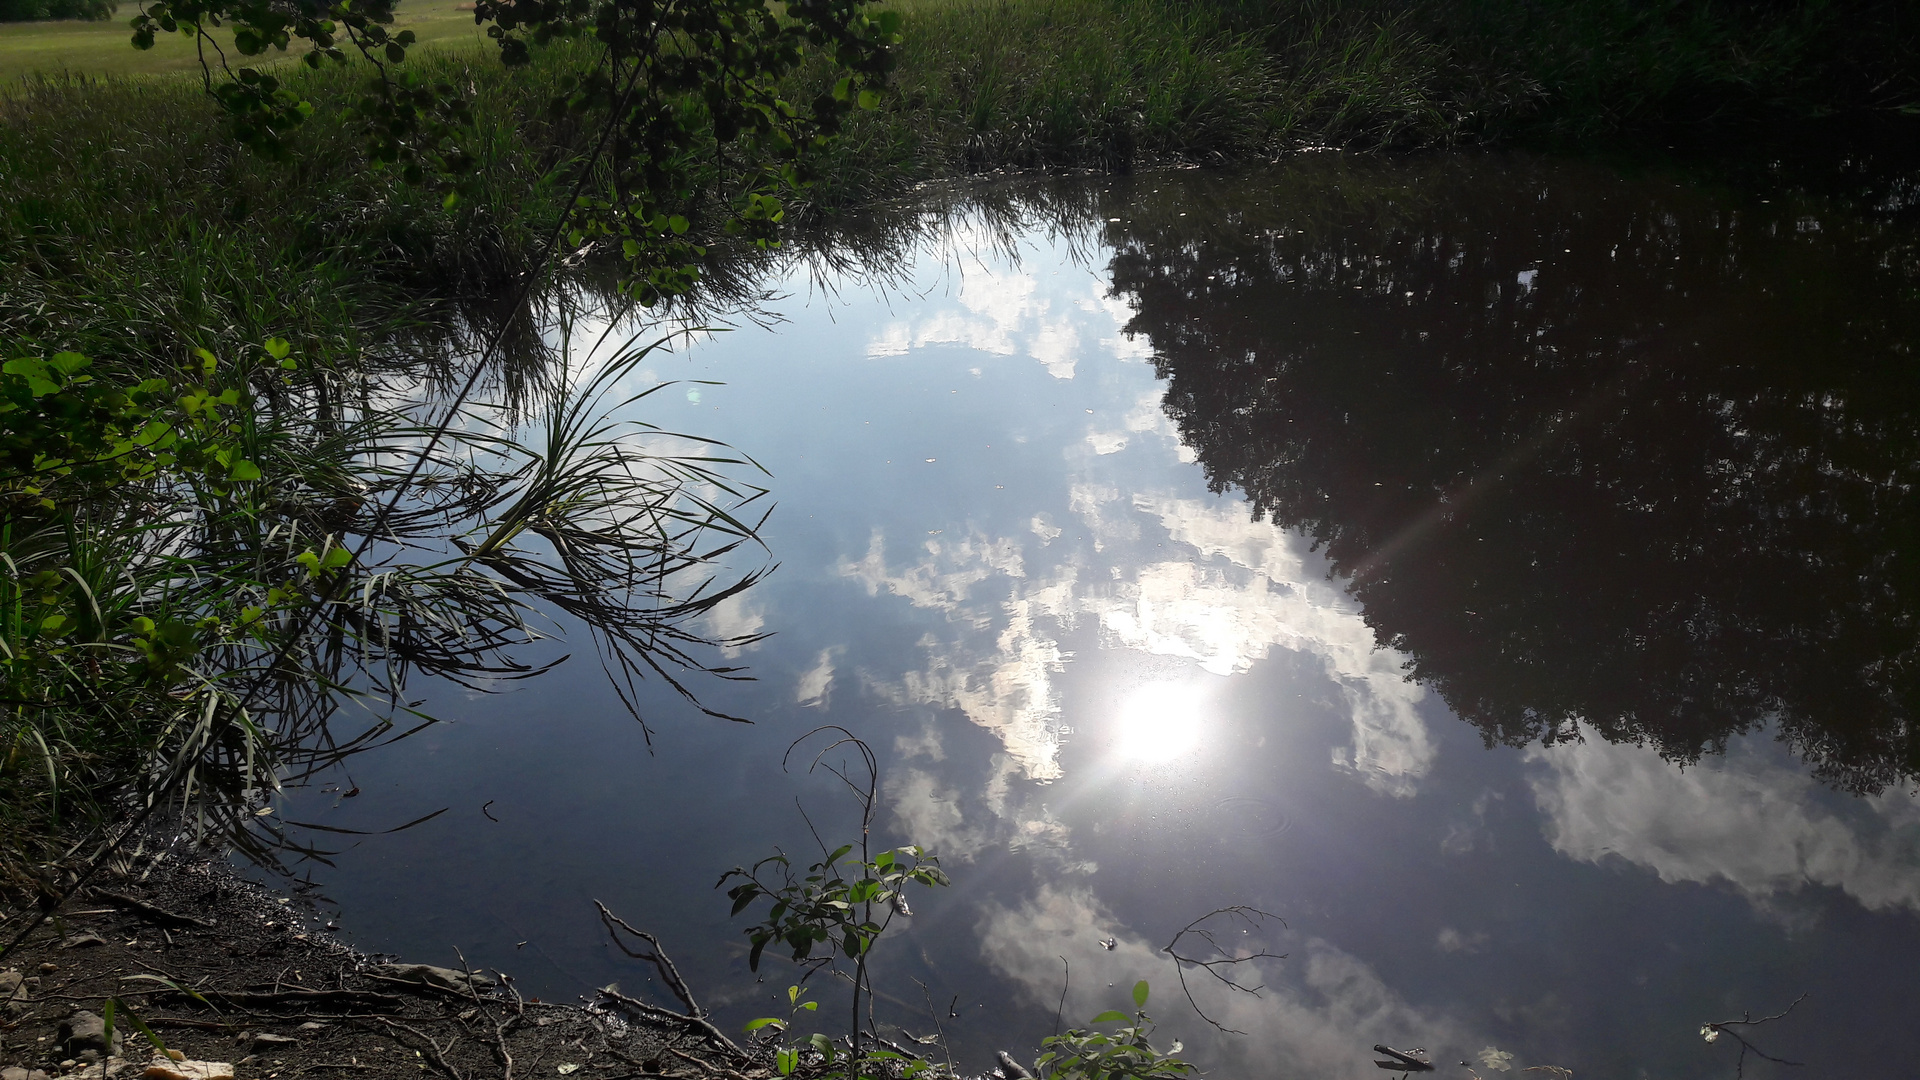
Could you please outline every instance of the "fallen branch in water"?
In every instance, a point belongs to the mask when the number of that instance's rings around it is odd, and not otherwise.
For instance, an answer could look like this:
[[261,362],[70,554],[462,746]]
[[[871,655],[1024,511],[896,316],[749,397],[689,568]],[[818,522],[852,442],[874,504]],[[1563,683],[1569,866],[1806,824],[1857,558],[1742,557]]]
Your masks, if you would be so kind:
[[[1236,965],[1263,958],[1284,959],[1286,954],[1274,954],[1263,950],[1240,956],[1222,946],[1206,923],[1218,916],[1226,916],[1230,924],[1236,922],[1245,923],[1245,929],[1262,929],[1266,920],[1272,919],[1285,928],[1285,921],[1278,916],[1246,905],[1234,905],[1212,910],[1189,923],[1161,951],[1173,958],[1181,986],[1190,1004],[1205,1022],[1224,1033],[1243,1035],[1247,1033],[1226,1027],[1206,1014],[1198,1005],[1184,974],[1188,964],[1202,969],[1233,991],[1257,997],[1262,986],[1247,987],[1228,974],[1223,974],[1223,969],[1230,971]],[[1190,936],[1203,941],[1216,955],[1210,959],[1180,952],[1181,941]]]
[[1766,1053],[1755,1046],[1737,1031],[1731,1029],[1737,1027],[1754,1027],[1784,1018],[1808,996],[1805,992],[1778,1013],[1757,1019],[1744,1012],[1741,1019],[1706,1023],[1700,1028],[1703,1039],[1711,1044],[1724,1034],[1735,1040],[1741,1048],[1736,1064],[1736,1080],[1744,1076],[1744,1059],[1749,1052],[1762,1059],[1773,1063],[1795,1067],[1803,1067],[1805,1063],[1789,1060]]

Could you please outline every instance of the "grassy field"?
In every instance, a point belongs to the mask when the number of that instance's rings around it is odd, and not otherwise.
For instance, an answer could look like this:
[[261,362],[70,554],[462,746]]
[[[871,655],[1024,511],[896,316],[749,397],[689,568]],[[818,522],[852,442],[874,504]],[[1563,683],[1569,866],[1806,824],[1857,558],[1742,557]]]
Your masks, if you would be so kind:
[[[123,7],[121,17],[99,22],[69,21],[26,23],[0,23],[0,87],[18,83],[21,77],[65,73],[96,75],[147,75],[199,70],[199,58],[191,38],[162,34],[154,48],[145,52],[132,48],[127,23],[132,9]],[[471,10],[458,10],[454,0],[404,0],[397,9],[396,29],[412,29],[421,41],[435,43],[480,42],[484,37],[474,24]],[[290,52],[268,62],[289,63],[298,53]]]

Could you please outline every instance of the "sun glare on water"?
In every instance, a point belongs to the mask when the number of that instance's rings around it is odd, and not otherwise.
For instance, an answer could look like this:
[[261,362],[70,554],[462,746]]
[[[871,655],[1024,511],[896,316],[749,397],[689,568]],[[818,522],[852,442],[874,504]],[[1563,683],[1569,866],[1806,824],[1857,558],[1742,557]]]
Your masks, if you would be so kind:
[[1163,682],[1146,684],[1130,692],[1122,699],[1115,722],[1115,746],[1121,756],[1138,761],[1155,762],[1169,761],[1189,753],[1198,746],[1202,719],[1202,699],[1198,688],[1189,684]]

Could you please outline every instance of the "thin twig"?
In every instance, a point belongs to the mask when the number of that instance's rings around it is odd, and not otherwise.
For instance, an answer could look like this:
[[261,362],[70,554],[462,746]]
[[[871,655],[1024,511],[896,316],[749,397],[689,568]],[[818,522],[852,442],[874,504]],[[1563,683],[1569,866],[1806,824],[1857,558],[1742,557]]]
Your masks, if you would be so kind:
[[[1232,905],[1211,911],[1189,923],[1161,951],[1173,958],[1183,992],[1196,1013],[1208,1024],[1224,1033],[1245,1035],[1245,1032],[1225,1027],[1199,1007],[1185,976],[1185,967],[1191,965],[1202,969],[1233,991],[1258,997],[1262,986],[1247,987],[1222,971],[1229,971],[1236,965],[1264,958],[1284,959],[1286,954],[1275,954],[1262,950],[1241,956],[1223,947],[1216,938],[1212,929],[1204,925],[1209,920],[1223,915],[1234,921],[1245,923],[1248,929],[1263,928],[1265,920],[1271,919],[1286,927],[1285,921],[1278,916],[1246,905]],[[1190,935],[1204,941],[1218,956],[1211,960],[1179,952],[1182,940]]]
[[1803,1067],[1805,1063],[1789,1060],[1769,1054],[1755,1046],[1738,1032],[1729,1029],[1742,1026],[1753,1027],[1784,1018],[1809,995],[1804,992],[1780,1012],[1756,1020],[1744,1013],[1742,1019],[1708,1023],[1703,1026],[1702,1031],[1709,1041],[1724,1033],[1740,1045],[1741,1049],[1736,1061],[1736,1080],[1743,1078],[1745,1057],[1749,1053],[1769,1062],[1794,1067]]
[[410,1025],[383,1020],[394,1040],[404,1046],[408,1045],[393,1032],[395,1028],[406,1031],[427,1045],[423,1055],[430,1063],[454,1080],[465,1080],[461,1073],[446,1060],[445,1053],[450,1052],[459,1036],[451,1035],[444,1051],[434,1039]]
[[1061,1027],[1065,1003],[1070,985],[1070,964],[1066,957],[1056,954],[1063,962],[1063,984],[1056,1012],[1056,1020],[1053,1032],[1055,1036],[1059,1036]]

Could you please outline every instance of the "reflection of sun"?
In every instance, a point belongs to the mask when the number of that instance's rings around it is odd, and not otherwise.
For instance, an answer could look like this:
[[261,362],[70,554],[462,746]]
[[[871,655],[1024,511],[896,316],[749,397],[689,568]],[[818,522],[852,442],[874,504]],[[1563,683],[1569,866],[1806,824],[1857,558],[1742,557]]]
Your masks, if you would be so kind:
[[1115,721],[1115,745],[1119,754],[1130,759],[1148,761],[1167,761],[1185,754],[1197,745],[1201,717],[1199,689],[1191,684],[1162,682],[1146,684],[1132,691],[1122,700]]

